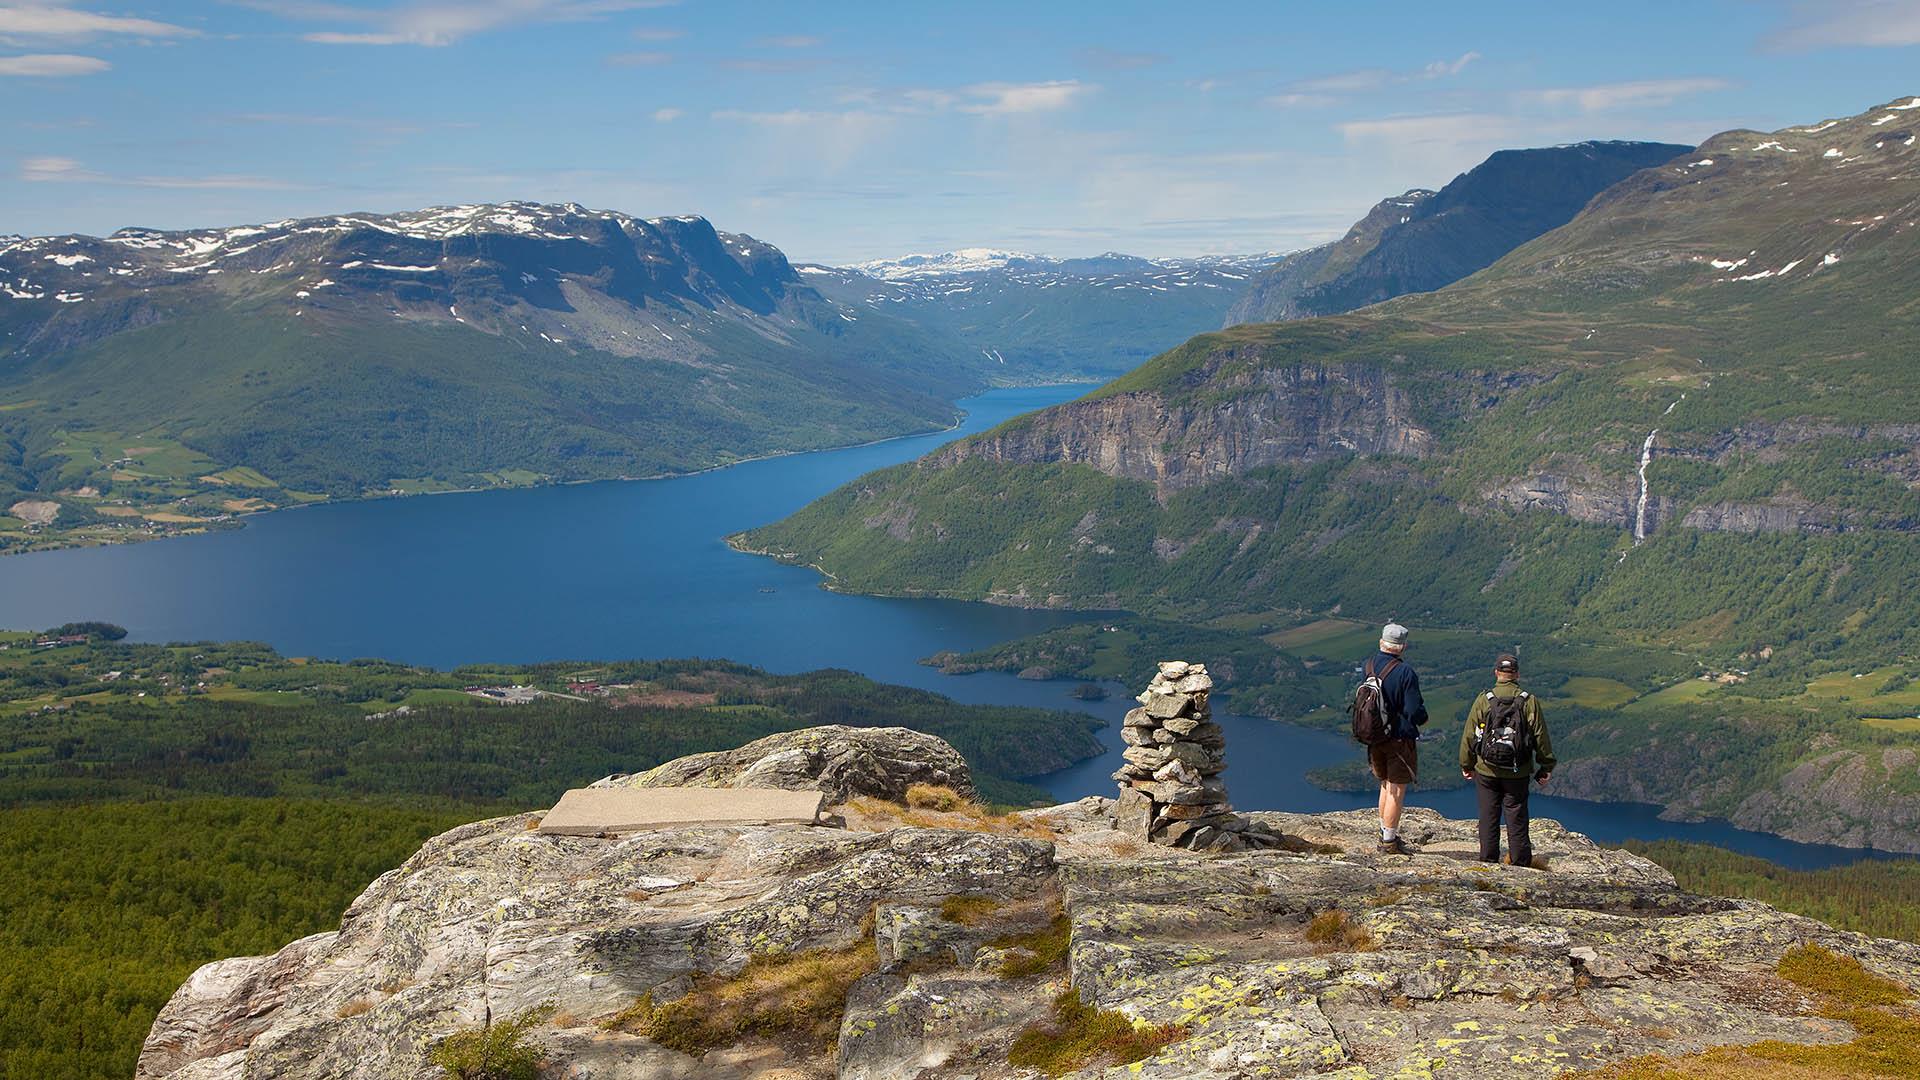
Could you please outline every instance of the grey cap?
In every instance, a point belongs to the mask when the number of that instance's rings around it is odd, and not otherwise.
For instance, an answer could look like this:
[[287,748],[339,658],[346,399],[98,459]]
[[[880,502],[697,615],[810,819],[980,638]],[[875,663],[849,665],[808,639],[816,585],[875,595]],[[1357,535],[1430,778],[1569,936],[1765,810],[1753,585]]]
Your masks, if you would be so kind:
[[1404,626],[1397,623],[1389,623],[1382,630],[1380,641],[1381,647],[1396,650],[1406,647],[1409,636],[1409,630]]

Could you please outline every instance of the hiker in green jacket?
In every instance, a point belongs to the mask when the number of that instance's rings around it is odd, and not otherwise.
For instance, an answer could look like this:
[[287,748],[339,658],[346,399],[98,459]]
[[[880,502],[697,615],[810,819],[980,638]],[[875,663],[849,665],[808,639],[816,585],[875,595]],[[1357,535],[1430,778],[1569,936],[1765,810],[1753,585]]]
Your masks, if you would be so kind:
[[1531,778],[1545,788],[1557,763],[1539,699],[1518,685],[1518,657],[1501,653],[1495,664],[1495,686],[1475,699],[1460,740],[1459,761],[1463,777],[1476,783],[1480,810],[1478,832],[1481,861],[1496,862],[1500,859],[1499,832],[1503,815],[1507,833],[1510,863],[1519,867],[1532,865],[1528,783]]

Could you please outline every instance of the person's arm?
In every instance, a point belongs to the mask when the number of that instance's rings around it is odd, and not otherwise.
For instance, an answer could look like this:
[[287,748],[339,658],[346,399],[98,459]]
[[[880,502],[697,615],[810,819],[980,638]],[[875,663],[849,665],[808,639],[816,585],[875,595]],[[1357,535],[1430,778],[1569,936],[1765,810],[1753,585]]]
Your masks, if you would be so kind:
[[1536,695],[1530,699],[1531,707],[1530,711],[1535,743],[1536,778],[1544,784],[1557,765],[1557,759],[1554,754],[1549,731],[1544,716],[1544,711]]
[[1420,691],[1417,673],[1410,668],[1405,668],[1407,677],[1403,701],[1405,709],[1404,715],[1416,727],[1424,726],[1429,721],[1429,715]]
[[1472,778],[1474,765],[1471,742],[1472,734],[1481,720],[1485,705],[1483,696],[1476,696],[1467,716],[1466,722],[1461,733],[1459,748],[1459,763],[1464,778]]

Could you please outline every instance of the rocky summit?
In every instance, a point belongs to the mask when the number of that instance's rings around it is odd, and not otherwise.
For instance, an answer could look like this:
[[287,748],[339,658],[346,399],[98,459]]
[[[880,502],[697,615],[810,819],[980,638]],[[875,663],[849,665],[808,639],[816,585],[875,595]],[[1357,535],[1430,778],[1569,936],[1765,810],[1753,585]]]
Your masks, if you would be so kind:
[[[1778,972],[1788,951],[1811,944],[1910,987],[1920,985],[1920,946],[1853,935],[1756,903],[1687,894],[1659,865],[1541,821],[1534,832],[1544,870],[1474,863],[1472,826],[1415,808],[1403,828],[1415,855],[1378,855],[1369,813],[1246,815],[1289,841],[1285,849],[1203,854],[1139,841],[1114,829],[1114,802],[1099,798],[1004,816],[922,797],[969,781],[957,756],[903,730],[862,731],[863,748],[836,754],[834,729],[763,739],[750,751],[664,766],[659,783],[820,785],[843,800],[834,826],[705,827],[596,837],[539,835],[535,813],[478,822],[441,835],[364,891],[335,930],[293,942],[274,955],[222,960],[193,973],[156,1020],[137,1065],[140,1080],[281,1077],[424,1078],[447,1074],[429,1056],[451,1035],[524,1018],[526,1042],[552,1077],[1016,1078],[1063,1070],[1023,1063],[1067,1045],[1055,1026],[1073,1009],[1133,1028],[1148,1056],[1131,1066],[1095,1057],[1073,1075],[1168,1077],[1554,1077],[1655,1052],[1678,1056],[1718,1045],[1846,1043],[1857,1035],[1848,1018]],[[790,993],[822,1007],[812,1037],[789,1023],[742,1022],[723,1040],[701,1039],[785,958],[809,959]]]

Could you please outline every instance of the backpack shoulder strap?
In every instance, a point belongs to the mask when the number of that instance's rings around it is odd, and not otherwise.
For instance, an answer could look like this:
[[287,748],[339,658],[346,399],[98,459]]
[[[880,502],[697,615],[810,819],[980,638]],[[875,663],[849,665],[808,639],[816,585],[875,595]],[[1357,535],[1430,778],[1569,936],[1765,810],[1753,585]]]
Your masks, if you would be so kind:
[[1383,681],[1401,662],[1398,657],[1389,657],[1387,665],[1378,674]]

